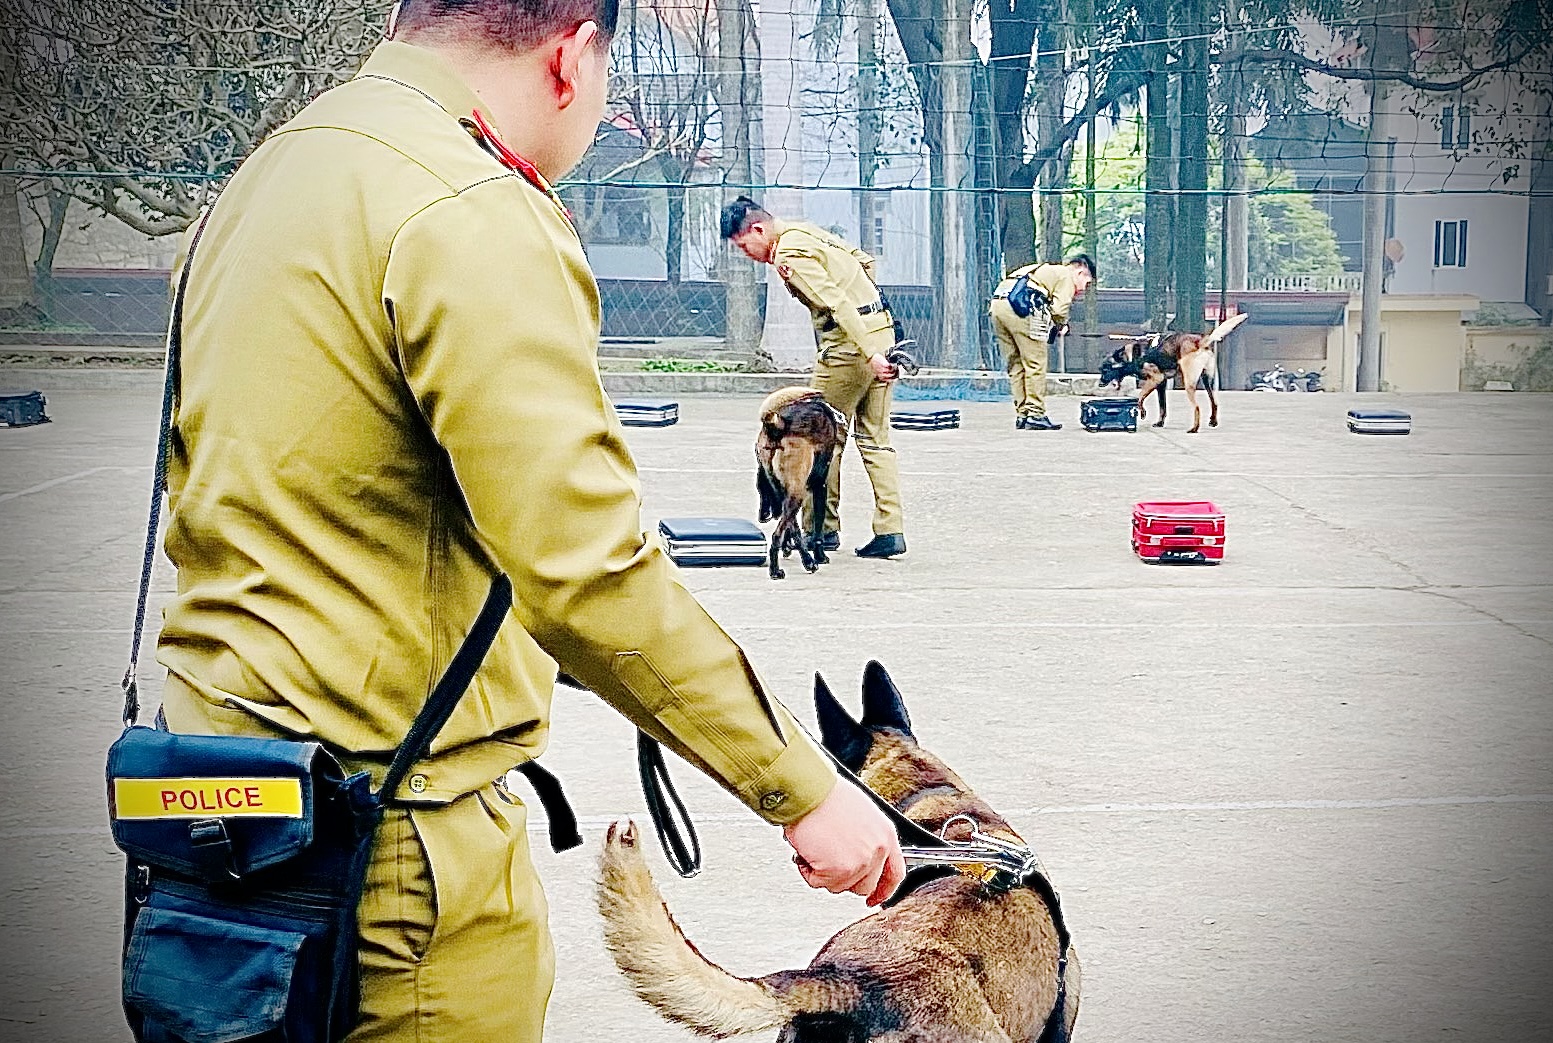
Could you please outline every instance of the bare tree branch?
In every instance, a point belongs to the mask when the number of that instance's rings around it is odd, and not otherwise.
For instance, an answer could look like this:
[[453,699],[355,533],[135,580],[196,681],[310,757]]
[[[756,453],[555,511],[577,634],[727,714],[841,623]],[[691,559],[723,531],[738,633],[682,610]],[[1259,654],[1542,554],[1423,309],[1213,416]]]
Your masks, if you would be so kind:
[[[1282,48],[1244,50],[1236,53],[1235,58],[1246,62],[1284,64],[1339,79],[1371,82],[1381,80],[1403,84],[1423,92],[1446,93],[1459,91],[1496,72],[1516,67],[1535,52],[1547,49],[1546,43],[1540,41],[1527,44],[1510,56],[1470,71],[1454,79],[1442,80],[1424,78],[1403,70],[1356,67],[1350,68],[1311,58],[1293,50]],[[1216,62],[1224,60],[1221,55]]]

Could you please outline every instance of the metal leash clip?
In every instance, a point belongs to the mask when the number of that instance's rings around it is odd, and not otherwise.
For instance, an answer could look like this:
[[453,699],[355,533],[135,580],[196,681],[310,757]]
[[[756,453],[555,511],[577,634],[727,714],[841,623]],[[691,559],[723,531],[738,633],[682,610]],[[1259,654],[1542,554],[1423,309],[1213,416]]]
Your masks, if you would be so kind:
[[915,376],[919,371],[920,365],[909,349],[915,348],[917,341],[908,339],[897,342],[885,355],[886,361],[896,366],[899,371],[909,376]]
[[[900,849],[909,870],[927,866],[947,866],[979,880],[987,886],[999,891],[1010,890],[1019,886],[1033,874],[1040,871],[1040,860],[1028,847],[979,832],[974,820],[965,814],[949,819],[940,831],[939,837],[945,841],[946,847],[926,847],[904,846]],[[962,820],[971,826],[970,840],[966,842],[950,842],[945,837],[951,826]]]

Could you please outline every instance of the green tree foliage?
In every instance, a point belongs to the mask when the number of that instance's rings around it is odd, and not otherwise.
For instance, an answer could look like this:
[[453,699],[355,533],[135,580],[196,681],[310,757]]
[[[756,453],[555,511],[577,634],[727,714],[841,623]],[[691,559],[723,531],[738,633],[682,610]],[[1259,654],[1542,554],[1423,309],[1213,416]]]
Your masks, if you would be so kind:
[[[1247,159],[1250,200],[1249,241],[1250,275],[1253,280],[1301,275],[1336,275],[1342,272],[1342,258],[1328,218],[1304,195],[1292,191],[1292,181],[1253,159]],[[1117,126],[1097,149],[1096,180],[1101,283],[1108,287],[1140,288],[1143,284],[1145,159],[1141,132],[1136,122],[1130,120]],[[1219,245],[1220,198],[1211,199],[1205,245],[1211,286],[1217,286]],[[1065,199],[1065,227],[1076,230],[1067,236],[1068,253],[1081,249],[1083,194],[1075,191]],[[1219,163],[1211,163],[1210,189],[1222,188]],[[1083,164],[1083,147],[1078,148],[1074,163]]]

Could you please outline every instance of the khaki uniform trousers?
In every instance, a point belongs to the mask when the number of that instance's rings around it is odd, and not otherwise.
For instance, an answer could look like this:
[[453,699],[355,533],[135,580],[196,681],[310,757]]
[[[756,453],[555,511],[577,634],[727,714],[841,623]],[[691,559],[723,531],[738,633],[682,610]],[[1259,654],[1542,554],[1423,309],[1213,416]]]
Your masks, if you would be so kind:
[[445,805],[389,809],[379,827],[359,914],[362,1017],[347,1043],[470,1043],[540,1043],[554,974],[554,955],[547,919],[547,905],[529,855],[525,806],[494,783]]
[[995,336],[1004,357],[1017,417],[1025,420],[1046,416],[1044,400],[1048,351],[1048,344],[1031,337],[1029,317],[1021,318],[1016,315],[1006,298],[995,298],[990,301],[989,311]]
[[[893,395],[892,384],[876,379],[862,353],[849,341],[830,341],[822,337],[822,349],[810,385],[821,392],[824,400],[847,417],[849,441],[856,444],[873,491],[874,507],[872,530],[875,535],[904,534],[898,463],[894,449],[889,444],[889,417]],[[839,452],[832,462],[828,482],[826,531],[839,531],[841,456]],[[893,342],[893,330],[882,330],[882,347],[873,344],[874,350],[887,350]]]

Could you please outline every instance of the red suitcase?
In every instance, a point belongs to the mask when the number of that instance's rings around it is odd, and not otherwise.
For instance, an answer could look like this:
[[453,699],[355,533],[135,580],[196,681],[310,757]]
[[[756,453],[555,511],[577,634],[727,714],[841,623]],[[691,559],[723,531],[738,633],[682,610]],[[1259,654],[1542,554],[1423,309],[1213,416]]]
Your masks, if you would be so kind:
[[1223,559],[1225,536],[1225,516],[1214,503],[1206,501],[1146,502],[1135,504],[1131,540],[1134,551],[1146,562],[1156,563],[1170,561],[1216,564]]

